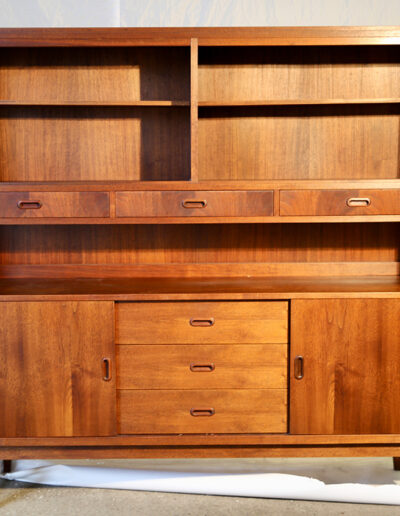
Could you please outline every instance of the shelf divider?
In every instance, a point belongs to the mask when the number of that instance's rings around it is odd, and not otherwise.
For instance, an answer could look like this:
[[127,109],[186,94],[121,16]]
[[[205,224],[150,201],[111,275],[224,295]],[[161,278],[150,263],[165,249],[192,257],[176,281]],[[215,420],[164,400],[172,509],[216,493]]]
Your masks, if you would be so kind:
[[198,38],[191,38],[190,72],[191,110],[191,182],[198,182],[198,116],[198,43]]

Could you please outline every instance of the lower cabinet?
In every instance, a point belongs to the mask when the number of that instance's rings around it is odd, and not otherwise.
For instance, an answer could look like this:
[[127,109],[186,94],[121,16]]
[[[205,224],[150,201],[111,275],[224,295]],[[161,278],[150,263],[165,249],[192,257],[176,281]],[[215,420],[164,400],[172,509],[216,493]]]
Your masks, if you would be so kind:
[[107,436],[116,434],[116,410],[115,387],[113,376],[114,302],[52,302],[0,302],[0,342],[1,350],[0,373],[0,437],[50,437],[73,436]]
[[293,300],[291,307],[291,368],[290,391],[290,432],[297,434],[400,434],[400,407],[399,403],[400,381],[400,299],[319,299],[315,300]]
[[279,433],[304,434],[400,434],[400,412],[398,398],[400,387],[400,299],[305,299],[290,301],[285,301],[111,302],[105,301],[55,302],[0,302],[0,437],[110,436],[132,434],[247,434]]

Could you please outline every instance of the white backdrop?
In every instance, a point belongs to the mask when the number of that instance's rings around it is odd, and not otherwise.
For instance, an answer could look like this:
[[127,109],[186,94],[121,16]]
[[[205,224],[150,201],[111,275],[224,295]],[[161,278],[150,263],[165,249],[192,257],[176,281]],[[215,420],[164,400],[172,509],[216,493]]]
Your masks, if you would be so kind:
[[280,26],[313,25],[400,25],[400,0],[0,0],[0,27],[72,27],[153,26]]

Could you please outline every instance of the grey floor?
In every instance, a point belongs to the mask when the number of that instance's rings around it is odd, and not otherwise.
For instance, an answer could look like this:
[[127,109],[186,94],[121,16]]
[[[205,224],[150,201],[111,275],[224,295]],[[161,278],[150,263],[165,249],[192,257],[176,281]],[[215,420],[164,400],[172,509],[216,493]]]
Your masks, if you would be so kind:
[[[0,516],[30,515],[68,515],[81,514],[86,516],[97,515],[119,516],[132,515],[150,516],[179,515],[197,516],[206,515],[292,515],[372,515],[400,514],[400,506],[392,506],[283,500],[162,493],[116,490],[42,486],[11,481],[0,480]],[[63,463],[118,467],[127,467],[137,469],[171,469],[212,471],[251,472],[281,472],[297,474],[307,474],[328,483],[349,482],[374,483],[378,484],[400,482],[400,472],[393,472],[391,459],[292,459],[280,460],[276,459],[218,460],[213,459],[192,461],[163,460],[155,461],[63,461]]]

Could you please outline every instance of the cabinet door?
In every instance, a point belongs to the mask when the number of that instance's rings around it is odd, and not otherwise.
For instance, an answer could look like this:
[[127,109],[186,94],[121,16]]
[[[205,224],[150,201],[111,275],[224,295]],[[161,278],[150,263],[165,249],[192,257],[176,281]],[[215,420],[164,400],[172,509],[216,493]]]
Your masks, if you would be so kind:
[[112,376],[112,370],[106,372],[107,364],[103,359],[110,359],[111,369],[113,362],[113,302],[1,302],[0,310],[0,437],[80,436],[102,436],[116,434],[116,397],[114,379],[107,381],[106,373]]
[[[400,410],[399,405],[400,379],[400,299],[321,299],[317,300],[293,300],[291,314],[291,330],[290,431],[297,434],[363,434],[400,433]],[[301,372],[301,357],[303,358],[303,368]],[[295,379],[300,376],[303,371],[303,379]]]

